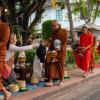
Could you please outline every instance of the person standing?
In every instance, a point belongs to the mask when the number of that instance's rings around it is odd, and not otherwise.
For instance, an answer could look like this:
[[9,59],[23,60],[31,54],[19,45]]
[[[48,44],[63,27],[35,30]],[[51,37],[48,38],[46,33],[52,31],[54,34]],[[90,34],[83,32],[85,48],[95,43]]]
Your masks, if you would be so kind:
[[85,26],[83,26],[82,29],[82,35],[80,37],[79,45],[77,51],[75,53],[75,59],[76,63],[78,66],[79,67],[84,71],[84,74],[86,78],[89,74],[89,70],[91,57],[91,48],[93,45],[93,36],[89,34],[88,33],[87,27]]
[[94,53],[96,42],[96,36],[94,35],[93,34],[89,29],[88,32],[91,36],[92,34],[93,40],[93,44],[91,48],[91,54],[90,65],[89,69],[90,73],[93,73],[95,64],[95,57]]
[[[11,68],[11,73],[9,77],[6,79],[3,78],[4,82],[7,84],[8,81],[8,84],[15,83],[17,82],[16,76],[13,69],[14,69],[14,62],[15,52],[20,52],[33,49],[34,48],[35,48],[34,44],[32,45],[23,46],[19,47],[21,46],[16,46],[16,40],[17,42],[16,34],[14,33],[12,33],[10,37],[10,41],[6,55],[6,56],[5,60],[7,65]],[[10,82],[9,78],[13,80],[13,82]],[[13,75],[11,78],[10,76],[12,75],[13,73]]]
[[6,47],[10,37],[10,28],[8,24],[3,22],[2,20],[2,16],[0,16],[0,90],[4,95],[4,100],[8,100],[11,95],[12,94],[8,91],[6,89],[3,85],[1,75],[3,69],[5,64],[5,60],[7,47]]
[[57,21],[55,20],[53,20],[51,24],[51,25],[53,32],[51,38],[51,44],[49,48],[49,51],[55,51],[51,53],[55,54],[53,55],[55,56],[57,55],[56,59],[54,59],[54,61],[49,62],[48,65],[48,74],[49,82],[45,85],[49,86],[52,86],[53,84],[53,79],[57,79],[56,78],[60,80],[59,86],[60,85],[64,85],[63,81],[64,77],[64,69],[66,57],[66,50],[67,40],[68,34],[66,30],[61,28]]
[[14,58],[15,52],[20,52],[30,50],[36,47],[33,45],[35,44],[31,45],[23,46],[19,47],[21,46],[16,46],[16,40],[17,42],[16,34],[14,33],[12,33],[10,37],[10,41],[8,49],[6,55],[6,63],[9,67],[13,69],[14,67]]
[[44,66],[46,53],[46,44],[44,40],[41,40],[40,43],[39,47],[36,49],[36,53],[38,58],[39,58],[41,67],[43,70],[44,72]]
[[99,42],[96,49],[97,49],[98,54],[100,57],[100,40]]

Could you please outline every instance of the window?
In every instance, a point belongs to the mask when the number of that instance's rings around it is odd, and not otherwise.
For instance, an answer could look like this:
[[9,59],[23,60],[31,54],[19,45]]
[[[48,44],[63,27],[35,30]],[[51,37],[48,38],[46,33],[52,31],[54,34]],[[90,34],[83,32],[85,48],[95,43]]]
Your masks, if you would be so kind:
[[62,21],[62,10],[56,10],[56,20],[61,21]]

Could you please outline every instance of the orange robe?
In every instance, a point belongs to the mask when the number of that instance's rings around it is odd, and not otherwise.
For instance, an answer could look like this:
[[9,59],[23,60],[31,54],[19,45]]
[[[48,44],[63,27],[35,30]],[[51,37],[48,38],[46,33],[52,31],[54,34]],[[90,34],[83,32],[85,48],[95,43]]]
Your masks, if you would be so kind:
[[79,45],[85,47],[91,46],[90,47],[83,55],[83,57],[81,57],[76,53],[78,52],[74,52],[75,58],[76,63],[78,66],[79,67],[86,72],[89,71],[89,68],[91,56],[91,47],[93,44],[93,36],[88,34],[87,32],[86,34],[84,33],[80,36],[80,40]]
[[54,79],[59,78],[57,79],[63,80],[64,76],[64,69],[66,58],[66,52],[67,38],[67,31],[64,29],[60,29],[56,31],[52,34],[52,41],[51,45],[49,49],[51,50],[55,50],[54,45],[54,40],[59,39],[61,42],[61,50],[59,51],[57,51],[57,57],[58,61],[56,62],[52,62],[48,64],[48,77]]
[[94,68],[95,64],[95,58],[94,53],[94,49],[96,42],[96,36],[92,35],[93,37],[93,46],[91,48],[91,57],[90,64],[90,68]]
[[[6,48],[6,46],[8,42],[10,34],[10,29],[8,25],[4,23],[0,22],[0,75],[5,64]],[[2,80],[1,78],[1,74],[0,76],[0,91],[3,87]]]
[[100,41],[97,47],[97,51],[100,57]]

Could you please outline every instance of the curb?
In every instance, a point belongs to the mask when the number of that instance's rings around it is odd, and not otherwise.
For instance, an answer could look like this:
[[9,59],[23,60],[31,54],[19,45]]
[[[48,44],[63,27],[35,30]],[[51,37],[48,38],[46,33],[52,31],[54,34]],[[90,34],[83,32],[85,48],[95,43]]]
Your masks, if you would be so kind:
[[92,79],[100,75],[100,73],[97,74],[92,76],[91,76],[78,82],[76,82],[67,86],[65,86],[57,90],[55,90],[51,92],[41,95],[30,100],[46,100],[47,97],[47,100],[52,100],[53,97],[57,97],[57,96],[61,95],[66,92],[69,91],[75,87],[76,87],[82,83],[87,82]]

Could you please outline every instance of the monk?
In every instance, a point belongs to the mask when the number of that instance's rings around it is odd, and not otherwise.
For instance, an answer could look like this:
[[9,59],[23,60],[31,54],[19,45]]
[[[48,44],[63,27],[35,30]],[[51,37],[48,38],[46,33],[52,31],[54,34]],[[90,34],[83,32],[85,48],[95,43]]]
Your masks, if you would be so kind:
[[84,71],[85,78],[88,77],[89,73],[89,69],[91,57],[91,48],[93,44],[93,36],[89,34],[88,33],[87,28],[88,27],[84,26],[82,28],[82,35],[80,36],[80,40],[78,49],[79,50],[75,51],[74,56],[75,54],[75,59],[76,63],[78,66],[79,67]]
[[97,49],[97,51],[100,57],[100,41],[99,43],[96,49]]
[[10,29],[8,25],[6,23],[2,22],[2,18],[0,15],[0,90],[4,95],[4,100],[8,100],[11,95],[11,93],[7,91],[5,87],[3,85],[1,75],[3,68],[5,64],[6,48],[7,49],[6,47],[9,39],[10,33]]
[[51,38],[51,44],[49,48],[50,51],[53,51],[54,55],[54,56],[57,58],[53,60],[56,62],[49,62],[48,65],[49,65],[48,68],[48,72],[49,82],[45,85],[52,86],[53,84],[53,79],[60,79],[60,81],[59,85],[65,85],[63,84],[64,74],[64,69],[66,57],[66,51],[67,39],[68,35],[66,30],[61,28],[57,21],[55,20],[53,20],[51,25],[53,32]]
[[89,69],[90,73],[93,73],[94,71],[95,62],[95,58],[94,51],[96,43],[96,36],[95,36],[90,32],[89,31],[90,35],[94,36],[93,37],[93,44],[91,48],[91,54],[90,65]]

